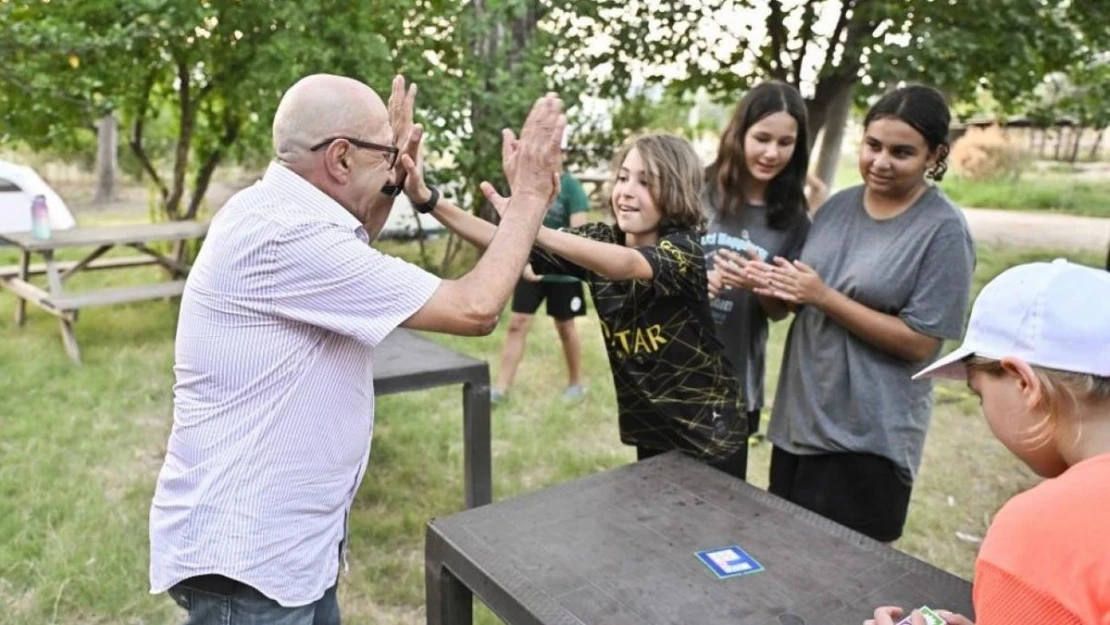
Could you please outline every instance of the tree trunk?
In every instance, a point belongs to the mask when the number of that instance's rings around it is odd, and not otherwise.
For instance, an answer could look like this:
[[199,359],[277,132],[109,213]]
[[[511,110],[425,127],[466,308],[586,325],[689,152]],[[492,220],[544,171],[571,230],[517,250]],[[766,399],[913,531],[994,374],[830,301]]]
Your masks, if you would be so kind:
[[159,175],[157,170],[147,154],[143,143],[144,139],[145,118],[149,109],[149,98],[154,80],[154,73],[150,72],[144,80],[144,88],[133,121],[131,136],[129,143],[133,153],[142,167],[142,171],[149,175],[152,181],[158,190],[164,204],[169,195],[169,191]]
[[172,183],[169,196],[165,205],[165,212],[168,219],[177,220],[180,216],[180,205],[185,189],[185,180],[188,164],[196,111],[192,96],[189,69],[184,59],[179,59],[177,63],[178,85],[179,129],[176,147],[174,153],[174,161]]
[[512,48],[510,52],[510,66],[515,66],[522,61],[524,52],[531,41],[536,31],[539,18],[539,10],[538,3],[533,0],[529,2],[522,13],[511,22],[510,27],[512,35]]
[[117,167],[118,139],[118,120],[114,111],[99,120],[97,128],[97,145],[96,174],[97,184],[93,202],[97,204],[105,204],[111,202],[115,199],[115,183]]
[[[491,122],[488,107],[488,94],[495,92],[493,76],[497,66],[496,57],[504,30],[504,25],[495,13],[491,11],[486,0],[474,0],[471,5],[473,11],[474,37],[471,48],[474,62],[482,68],[478,85],[478,93],[471,94],[470,124],[474,137],[483,136]],[[496,213],[480,192],[475,181],[474,187],[469,190],[473,202],[471,210],[484,219],[491,221],[496,219]],[[478,154],[477,163],[484,162],[483,153],[492,151],[490,144],[485,141],[472,141]],[[473,181],[478,176],[465,176]],[[448,263],[445,252],[444,265]],[[446,251],[450,253],[450,245]]]
[[462,239],[452,232],[448,237],[445,247],[444,254],[437,275],[442,276],[448,276],[454,260],[464,244]]
[[850,113],[855,86],[849,85],[838,93],[828,108],[827,115],[824,125],[824,135],[817,164],[817,175],[831,189],[834,182],[841,154],[845,130]]
[[853,75],[835,74],[824,78],[816,85],[814,97],[805,102],[807,111],[808,131],[807,144],[812,151],[818,134],[827,124],[833,112],[833,107],[839,105],[841,98],[848,98],[845,105],[850,112],[851,94],[858,80]]
[[[869,12],[860,10],[864,2],[857,0],[841,0],[838,20],[818,72],[820,77],[814,91],[814,99],[806,101],[809,126],[808,146],[812,150],[819,132],[826,126],[835,103],[842,97],[849,98],[845,106],[850,106],[850,95],[844,96],[845,91],[851,92],[859,81],[860,59],[863,50],[874,38],[874,32],[878,24]],[[796,75],[798,82],[802,77]],[[800,53],[806,54],[804,48]]]
[[1099,152],[1105,130],[1105,127],[1099,129],[1094,142],[1090,150],[1088,158],[1089,160],[1093,161],[1098,159]]
[[1083,127],[1076,127],[1073,133],[1072,144],[1068,161],[1069,163],[1074,164],[1078,156],[1081,139],[1083,135]]
[[[528,47],[535,37],[538,22],[543,12],[541,4],[534,0],[525,3],[522,11],[510,15],[496,3],[491,3],[487,0],[474,0],[471,5],[475,26],[472,46],[473,60],[482,68],[478,85],[479,92],[471,95],[471,127],[475,136],[484,138],[474,142],[478,164],[500,159],[500,141],[488,141],[483,137],[496,137],[505,120],[498,101],[490,95],[497,92],[495,76],[499,70],[507,70],[512,74],[519,74]],[[485,199],[475,184],[472,190],[474,212],[487,221],[498,223],[498,214]],[[477,183],[478,177],[465,176]],[[484,177],[493,172],[485,172]]]
[[213,174],[222,159],[222,148],[218,148],[208,155],[200,169],[195,174],[193,187],[183,220],[194,220],[202,204]]
[[227,149],[237,140],[241,127],[240,119],[231,113],[233,107],[229,106],[225,111],[223,119],[224,131],[213,150],[202,161],[202,165],[195,175],[193,188],[184,219],[191,220],[196,218],[214,173],[221,161]]
[[817,138],[826,124],[826,120],[828,115],[828,105],[820,104],[813,100],[806,100],[808,130],[807,147],[812,151],[816,143]]

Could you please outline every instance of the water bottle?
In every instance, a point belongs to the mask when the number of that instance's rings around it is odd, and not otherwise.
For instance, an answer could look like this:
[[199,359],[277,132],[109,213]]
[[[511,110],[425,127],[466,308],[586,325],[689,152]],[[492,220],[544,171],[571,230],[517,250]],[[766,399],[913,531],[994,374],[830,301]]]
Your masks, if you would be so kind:
[[42,240],[49,239],[51,235],[51,229],[47,204],[46,199],[44,195],[36,195],[33,199],[31,207],[32,224],[31,233],[34,238]]

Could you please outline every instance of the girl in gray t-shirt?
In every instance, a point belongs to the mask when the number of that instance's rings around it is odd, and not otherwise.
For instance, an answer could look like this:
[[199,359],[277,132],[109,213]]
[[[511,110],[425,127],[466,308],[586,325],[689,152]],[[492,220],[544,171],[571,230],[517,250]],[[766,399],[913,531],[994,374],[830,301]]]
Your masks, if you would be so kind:
[[749,263],[745,273],[763,284],[755,293],[777,297],[798,307],[788,338],[769,430],[773,445],[770,491],[883,542],[900,538],[931,415],[932,387],[928,380],[911,381],[912,374],[937,355],[944,339],[961,336],[975,260],[973,244],[963,214],[931,181],[941,179],[945,170],[949,113],[944,97],[931,87],[911,86],[888,93],[867,113],[858,166],[865,183],[832,196],[816,215],[799,260],[774,259],[773,263]]
[[754,294],[744,276],[743,266],[751,257],[770,262],[775,256],[797,259],[809,227],[806,198],[803,192],[808,164],[807,117],[803,99],[794,86],[771,80],[754,86],[739,102],[723,135],[715,162],[706,171],[706,185],[701,198],[708,217],[707,233],[701,239],[709,271],[712,315],[717,332],[731,365],[736,369],[744,389],[749,435],[757,434],[764,399],[765,357],[769,320],[779,321],[788,314],[784,302]]

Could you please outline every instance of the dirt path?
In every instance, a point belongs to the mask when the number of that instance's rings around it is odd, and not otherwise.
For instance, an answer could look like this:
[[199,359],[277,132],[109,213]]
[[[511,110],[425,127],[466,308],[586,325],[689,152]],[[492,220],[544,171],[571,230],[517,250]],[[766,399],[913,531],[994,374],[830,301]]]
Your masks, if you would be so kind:
[[1110,245],[1110,219],[1066,215],[1053,213],[987,209],[963,209],[975,239],[979,243],[1027,248],[1048,248],[1062,250],[1079,249],[1105,253]]

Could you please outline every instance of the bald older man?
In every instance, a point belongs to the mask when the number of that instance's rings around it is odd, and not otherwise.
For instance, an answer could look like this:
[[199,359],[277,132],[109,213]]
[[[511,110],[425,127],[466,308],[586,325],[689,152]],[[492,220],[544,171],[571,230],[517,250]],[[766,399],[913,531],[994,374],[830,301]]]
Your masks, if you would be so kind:
[[370,247],[401,188],[416,206],[430,211],[440,199],[417,175],[422,129],[411,122],[415,87],[406,90],[403,78],[395,79],[388,109],[370,87],[348,78],[315,74],[296,83],[283,95],[272,126],[276,159],[259,182],[235,195],[218,213],[187,282],[182,300],[175,350],[174,422],[150,512],[151,593],[167,591],[188,612],[187,625],[228,624],[336,625],[340,622],[335,592],[349,509],[368,462],[374,403],[372,372],[373,348],[397,326],[463,335],[489,334],[515,286],[555,188],[561,166],[559,144],[565,122],[558,98],[549,95],[536,102],[525,124],[511,185],[515,207],[471,272],[457,280],[444,280]]

